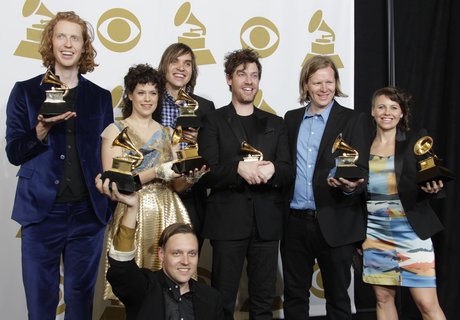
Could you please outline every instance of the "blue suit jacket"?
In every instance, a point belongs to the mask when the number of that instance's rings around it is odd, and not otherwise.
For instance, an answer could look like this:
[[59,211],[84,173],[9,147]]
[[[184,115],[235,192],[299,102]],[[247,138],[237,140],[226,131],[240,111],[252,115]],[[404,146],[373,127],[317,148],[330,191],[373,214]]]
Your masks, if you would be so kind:
[[[40,85],[42,75],[34,78],[16,83],[10,95],[7,106],[6,150],[9,161],[14,165],[20,165],[16,194],[12,214],[12,218],[23,226],[41,221],[46,218],[55,200],[59,187],[60,180],[63,176],[66,151],[65,124],[61,123],[53,126],[44,142],[37,139],[35,129],[37,122],[38,111],[45,98],[45,90],[50,89],[50,85]],[[95,176],[102,171],[100,156],[101,139],[100,134],[107,125],[113,122],[113,112],[110,92],[98,86],[80,75],[75,104],[76,118],[76,146],[84,178],[93,208],[101,222],[105,224],[109,219],[108,200],[96,190],[94,180]]]

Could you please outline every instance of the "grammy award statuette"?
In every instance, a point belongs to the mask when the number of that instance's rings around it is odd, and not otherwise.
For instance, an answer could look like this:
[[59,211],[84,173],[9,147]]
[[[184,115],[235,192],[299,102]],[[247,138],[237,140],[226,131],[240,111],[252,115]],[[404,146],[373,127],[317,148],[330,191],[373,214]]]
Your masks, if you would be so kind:
[[341,177],[348,180],[352,181],[361,179],[364,176],[362,170],[355,164],[358,159],[359,155],[358,151],[349,146],[342,138],[341,132],[337,137],[332,147],[332,153],[343,152],[336,157],[336,165],[331,171],[331,176],[337,179]]
[[201,118],[195,114],[199,107],[198,102],[188,95],[182,87],[179,91],[176,103],[178,105],[180,113],[177,119],[176,126],[172,136],[172,145],[176,145],[180,143],[185,143],[186,145],[180,150],[176,152],[177,160],[173,163],[172,170],[180,174],[185,174],[196,168],[201,169],[203,165],[207,165],[206,161],[198,154],[198,146],[197,142],[186,138],[183,134],[183,128],[193,128],[197,129],[202,126]]
[[122,148],[133,152],[135,154],[125,154],[125,155],[113,158],[112,168],[104,172],[101,178],[103,181],[108,178],[111,182],[115,182],[120,193],[127,194],[140,190],[142,187],[140,180],[137,174],[133,173],[132,170],[138,167],[143,162],[143,154],[134,146],[127,133],[128,127],[125,127],[115,139],[112,144],[114,146],[118,146]]
[[418,171],[416,175],[416,182],[420,185],[424,185],[428,182],[441,180],[444,182],[446,182],[454,179],[454,173],[448,169],[442,166],[442,161],[435,154],[431,152],[433,144],[433,139],[429,136],[423,136],[415,143],[414,148],[414,154],[424,158],[418,162]]
[[255,148],[245,141],[244,140],[241,144],[241,148],[240,149],[243,154],[243,160],[244,162],[261,161],[263,160],[263,153]]
[[67,85],[63,82],[52,72],[50,68],[48,68],[42,79],[41,84],[52,84],[57,86],[52,86],[51,89],[45,91],[46,95],[46,99],[41,106],[39,113],[45,117],[45,118],[59,115],[71,110],[69,104],[63,99],[68,93],[69,90]]

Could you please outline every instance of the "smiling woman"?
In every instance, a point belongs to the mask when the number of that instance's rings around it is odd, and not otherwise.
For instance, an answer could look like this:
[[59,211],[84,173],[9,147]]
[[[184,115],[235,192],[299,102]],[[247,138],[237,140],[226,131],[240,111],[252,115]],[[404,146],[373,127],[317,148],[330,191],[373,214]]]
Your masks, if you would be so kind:
[[420,187],[416,181],[417,164],[418,160],[413,152],[414,145],[419,138],[426,134],[424,129],[415,134],[409,132],[408,120],[411,97],[407,92],[395,87],[388,87],[377,90],[373,95],[371,113],[377,129],[370,149],[367,210],[367,230],[366,239],[363,245],[363,281],[373,285],[377,303],[377,319],[398,318],[394,298],[398,286],[411,288],[413,298],[424,318],[445,319],[437,298],[434,248],[430,237],[442,229],[442,224],[428,202],[443,188],[443,181],[430,181]]

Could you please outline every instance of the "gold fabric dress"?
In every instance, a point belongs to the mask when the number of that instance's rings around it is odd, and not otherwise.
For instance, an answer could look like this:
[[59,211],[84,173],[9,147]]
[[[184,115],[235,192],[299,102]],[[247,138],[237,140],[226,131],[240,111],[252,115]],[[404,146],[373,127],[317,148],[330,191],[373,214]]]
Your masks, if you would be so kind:
[[[156,179],[154,181],[144,184],[141,190],[138,191],[139,195],[139,210],[137,214],[137,223],[135,237],[136,252],[135,257],[135,261],[138,266],[155,271],[160,269],[161,265],[158,256],[158,242],[160,235],[164,228],[173,223],[178,222],[190,223],[190,219],[186,210],[177,193],[172,190],[170,183]],[[141,140],[137,134],[130,127],[127,133],[137,149],[139,149],[144,155],[144,160],[142,164],[133,171],[139,172],[165,162],[171,161],[173,157],[171,149],[170,136],[167,128],[162,127],[162,129],[155,132],[147,142]],[[116,208],[113,218],[108,227],[107,240],[105,259],[105,275],[109,266],[107,256],[108,250],[110,249],[114,236],[117,232],[126,207],[126,205],[119,203]],[[110,285],[105,278],[104,299],[111,299],[118,300],[113,293]],[[120,131],[127,125],[122,119],[115,124]]]

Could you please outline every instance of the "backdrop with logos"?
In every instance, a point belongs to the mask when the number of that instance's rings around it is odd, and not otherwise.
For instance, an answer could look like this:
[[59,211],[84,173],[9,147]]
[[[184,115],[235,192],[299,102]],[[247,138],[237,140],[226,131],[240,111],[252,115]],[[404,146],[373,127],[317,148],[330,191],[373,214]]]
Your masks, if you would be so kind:
[[[9,93],[16,81],[28,79],[45,71],[37,50],[44,24],[57,12],[73,10],[93,26],[99,67],[86,77],[112,92],[113,106],[117,115],[123,89],[122,84],[123,78],[129,67],[138,63],[148,63],[156,67],[165,48],[171,43],[182,42],[193,48],[199,67],[199,75],[195,92],[214,101],[217,108],[231,101],[223,70],[223,60],[226,53],[244,47],[251,47],[259,52],[263,69],[259,92],[255,102],[257,107],[282,116],[288,110],[298,107],[298,80],[301,66],[309,57],[320,54],[331,56],[339,68],[342,88],[348,97],[339,99],[343,105],[353,108],[354,75],[354,1],[313,0],[309,1],[296,0],[287,2],[278,0],[258,1],[235,0],[225,5],[218,1],[202,0],[138,1],[104,0],[100,1],[40,0],[21,0],[2,3],[3,18],[0,23],[4,34],[0,63],[2,78],[0,89],[0,132],[5,133],[5,112]],[[20,241],[16,236],[20,226],[9,218],[15,193],[17,168],[8,163],[5,152],[0,152],[0,176],[3,184],[0,195],[3,211],[0,216],[1,254],[5,258],[1,275],[0,312],[7,319],[26,319],[26,308],[21,276]],[[312,316],[325,314],[323,287],[319,270],[316,271],[310,296]],[[237,319],[247,319],[246,304],[247,298],[245,278],[243,277],[237,307]],[[205,246],[200,266],[200,279],[209,283],[211,249]],[[96,290],[94,319],[99,319],[107,305],[101,298],[101,293]],[[280,269],[279,290],[274,308],[275,317],[282,317],[282,274]],[[57,318],[63,318],[64,307],[62,299]],[[4,150],[6,141],[3,137],[0,141],[0,149]]]

